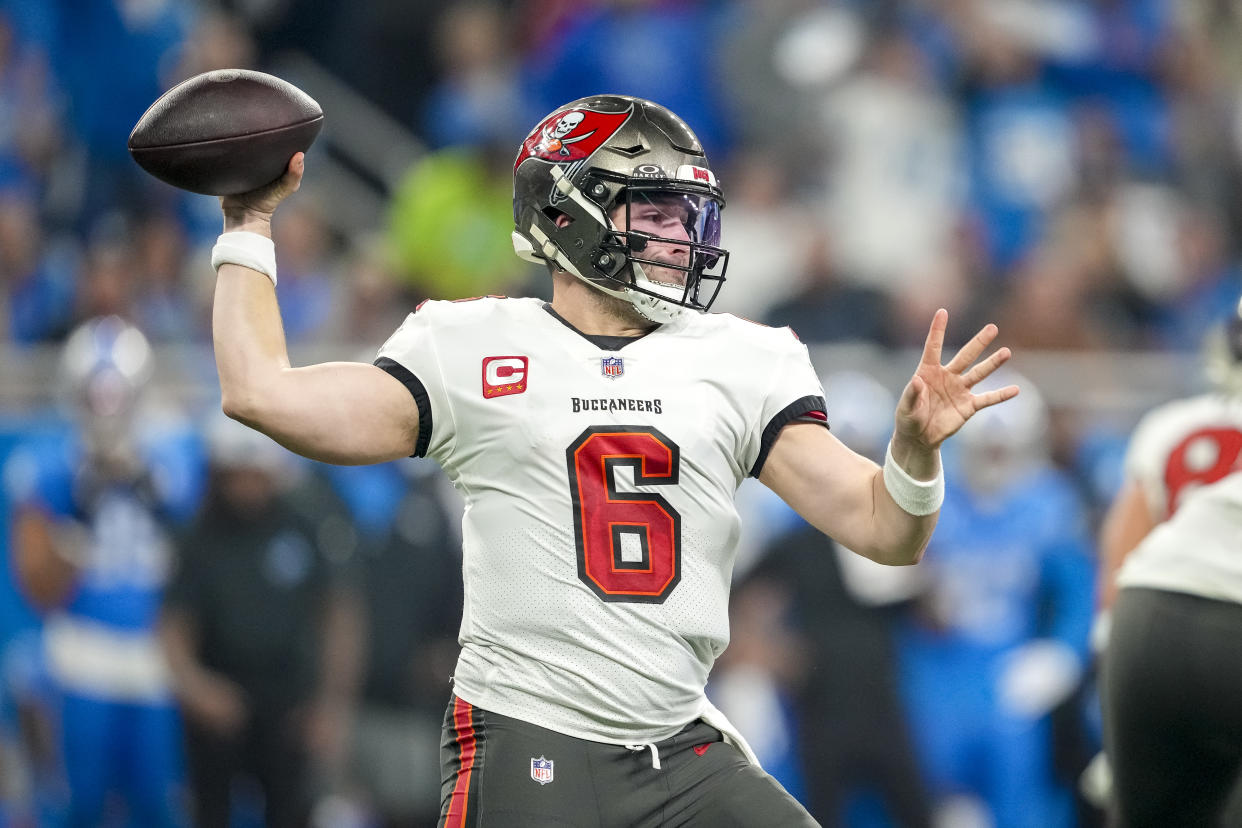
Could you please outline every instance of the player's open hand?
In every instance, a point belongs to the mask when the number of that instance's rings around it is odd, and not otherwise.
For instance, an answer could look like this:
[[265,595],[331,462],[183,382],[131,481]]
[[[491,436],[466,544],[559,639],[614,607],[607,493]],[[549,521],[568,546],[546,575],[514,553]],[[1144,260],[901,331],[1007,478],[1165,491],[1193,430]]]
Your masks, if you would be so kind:
[[255,190],[237,195],[220,197],[221,205],[225,218],[225,230],[247,229],[240,226],[230,226],[230,224],[243,224],[249,221],[270,221],[271,215],[283,200],[299,189],[305,167],[305,154],[299,151],[291,157],[285,172],[281,178]]
[[1013,398],[1020,392],[1018,386],[1012,385],[978,394],[971,392],[973,387],[1010,359],[1011,353],[1007,347],[1000,348],[982,361],[975,362],[998,334],[997,326],[989,323],[967,342],[947,364],[940,364],[948,316],[946,309],[939,309],[934,316],[918,368],[903,392],[897,406],[895,422],[896,433],[902,437],[930,449],[938,448],[941,443],[960,429],[977,411]]

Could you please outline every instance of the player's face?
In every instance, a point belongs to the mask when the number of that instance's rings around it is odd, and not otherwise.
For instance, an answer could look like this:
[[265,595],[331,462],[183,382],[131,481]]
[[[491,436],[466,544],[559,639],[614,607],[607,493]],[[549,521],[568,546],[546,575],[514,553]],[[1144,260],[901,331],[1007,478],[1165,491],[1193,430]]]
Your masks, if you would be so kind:
[[[618,227],[668,241],[650,241],[638,255],[642,258],[686,268],[690,264],[692,232],[695,218],[686,196],[673,193],[641,193],[635,193],[629,208],[627,229],[626,205],[619,206],[611,213],[612,220]],[[681,287],[686,283],[687,273],[683,270],[645,265],[648,277],[654,281]]]

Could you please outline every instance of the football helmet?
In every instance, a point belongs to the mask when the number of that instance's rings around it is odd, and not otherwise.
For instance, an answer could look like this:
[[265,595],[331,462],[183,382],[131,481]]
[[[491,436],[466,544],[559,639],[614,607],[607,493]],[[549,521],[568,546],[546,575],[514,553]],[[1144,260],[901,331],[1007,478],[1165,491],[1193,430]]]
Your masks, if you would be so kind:
[[570,273],[599,290],[630,302],[642,316],[657,323],[668,322],[687,309],[707,311],[723,283],[729,253],[720,247],[720,213],[725,201],[698,139],[681,119],[664,107],[645,99],[616,95],[601,95],[572,101],[545,117],[523,141],[514,164],[514,249],[520,258]]
[[138,329],[115,315],[88,320],[73,331],[66,341],[60,357],[60,386],[62,398],[76,414],[89,420],[112,420],[125,418],[132,413],[153,371],[153,355],[147,339]]
[[981,409],[963,425],[959,433],[950,442],[961,455],[963,479],[974,492],[982,494],[1002,492],[1046,466],[1051,454],[1053,433],[1051,412],[1043,395],[1032,381],[1006,365],[978,384],[973,390],[979,393],[1014,384],[1021,386],[1021,394],[1001,405]]

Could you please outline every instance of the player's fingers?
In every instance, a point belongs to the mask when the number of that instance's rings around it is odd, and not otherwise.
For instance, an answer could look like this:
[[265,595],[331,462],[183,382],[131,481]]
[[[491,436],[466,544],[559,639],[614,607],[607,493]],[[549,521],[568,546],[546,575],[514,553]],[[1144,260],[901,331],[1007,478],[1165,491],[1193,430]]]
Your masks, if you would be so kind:
[[946,366],[951,372],[960,373],[970,366],[996,337],[999,331],[995,324],[988,323],[973,337],[958,352]]
[[293,189],[297,190],[305,171],[305,153],[301,152],[297,152],[291,157],[284,176],[287,181],[292,181],[294,185]]
[[962,376],[967,388],[972,387],[981,380],[988,376],[1011,358],[1012,353],[1008,347],[1002,347],[990,356],[967,371]]
[[921,362],[925,364],[933,364],[939,367],[947,323],[948,313],[946,309],[941,308],[936,311],[931,324],[922,355]]
[[925,386],[923,379],[915,374],[904,389],[898,401],[897,410],[898,414],[907,415],[915,410],[920,396]]
[[277,183],[276,191],[283,197],[288,195],[298,190],[305,170],[305,155],[301,151],[291,156],[284,173]]
[[1020,390],[1019,386],[1015,385],[1010,385],[1002,388],[975,395],[973,397],[974,407],[976,411],[986,408],[1011,399],[1019,394]]

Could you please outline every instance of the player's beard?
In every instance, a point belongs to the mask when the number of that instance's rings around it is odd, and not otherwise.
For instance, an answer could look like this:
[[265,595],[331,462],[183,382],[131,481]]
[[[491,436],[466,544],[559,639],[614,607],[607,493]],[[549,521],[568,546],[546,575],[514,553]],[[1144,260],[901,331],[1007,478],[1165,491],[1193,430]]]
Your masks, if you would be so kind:
[[652,328],[655,324],[643,315],[627,300],[599,290],[592,290],[592,294],[597,308],[605,314],[623,323],[628,327],[633,327],[645,330]]

